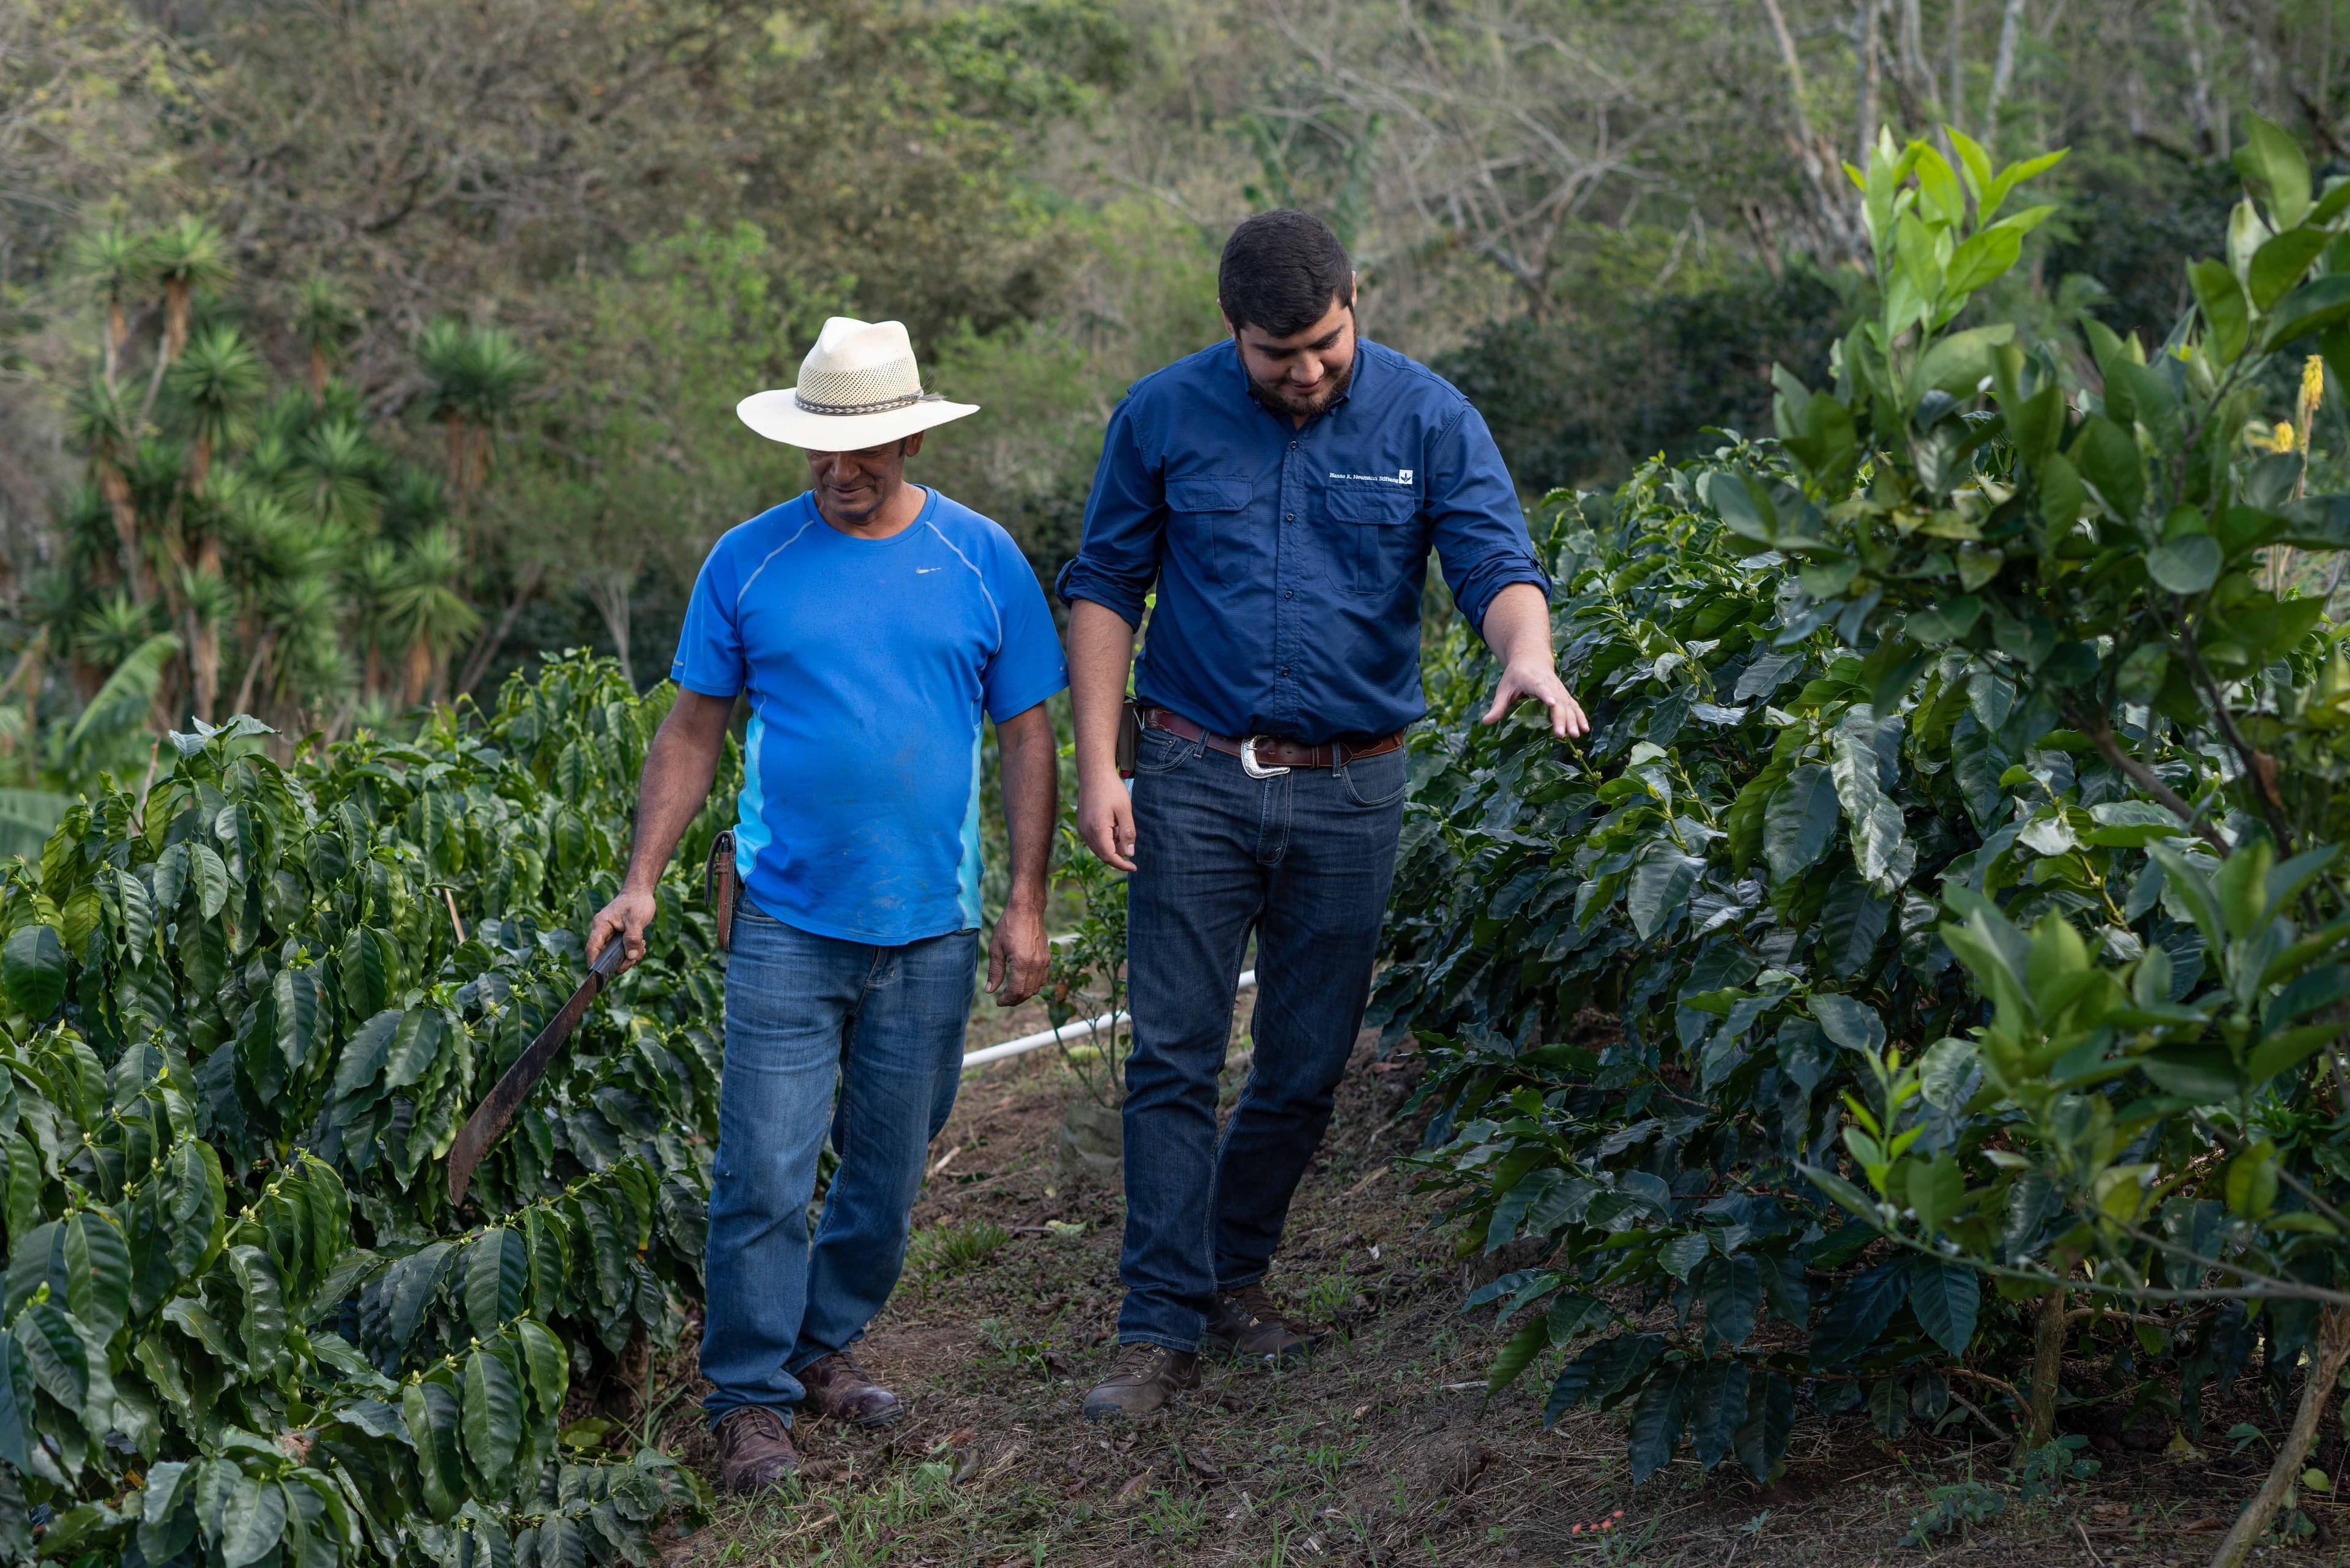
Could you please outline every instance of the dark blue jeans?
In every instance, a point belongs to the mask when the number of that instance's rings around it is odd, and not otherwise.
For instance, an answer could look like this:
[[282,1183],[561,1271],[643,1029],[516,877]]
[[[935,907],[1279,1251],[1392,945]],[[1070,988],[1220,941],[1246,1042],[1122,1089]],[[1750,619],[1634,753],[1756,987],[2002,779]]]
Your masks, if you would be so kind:
[[[1134,1032],[1123,1117],[1127,1224],[1119,1270],[1127,1292],[1118,1324],[1118,1339],[1195,1350],[1215,1293],[1259,1281],[1275,1253],[1291,1199],[1322,1137],[1364,1011],[1395,861],[1408,769],[1400,750],[1335,769],[1298,770],[1261,781],[1247,777],[1238,760],[1154,728],[1142,735],[1133,786],[1138,868],[1129,880],[1129,987]],[[1219,1136],[1217,1079],[1226,1057],[1237,979],[1252,929],[1258,944],[1252,1074]]]
[[[775,920],[744,901],[734,922],[725,992],[725,1051],[705,1262],[706,1314],[700,1367],[714,1386],[704,1406],[713,1422],[743,1404],[772,1407],[787,1421],[805,1394],[795,1372],[858,1339],[889,1295],[902,1267],[911,1210],[922,1182],[927,1147],[952,1110],[975,981],[978,933],[961,931],[899,947],[879,947],[813,935]],[[811,1248],[806,1218],[820,1147],[828,1133],[840,1158]]]

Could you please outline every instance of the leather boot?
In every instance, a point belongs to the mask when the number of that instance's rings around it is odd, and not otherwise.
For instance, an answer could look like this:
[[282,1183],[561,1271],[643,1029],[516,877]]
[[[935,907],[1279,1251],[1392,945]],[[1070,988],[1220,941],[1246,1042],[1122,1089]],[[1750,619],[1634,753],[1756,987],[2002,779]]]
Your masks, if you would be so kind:
[[783,1419],[775,1411],[763,1407],[745,1406],[730,1412],[714,1428],[719,1453],[719,1478],[722,1488],[731,1492],[754,1493],[771,1488],[799,1468],[799,1459]]
[[1219,1292],[1203,1330],[1206,1348],[1233,1360],[1252,1360],[1274,1366],[1287,1366],[1305,1358],[1322,1334],[1287,1316],[1261,1284],[1255,1282],[1231,1292]]
[[859,1428],[883,1427],[899,1419],[906,1411],[894,1394],[871,1380],[848,1351],[843,1349],[802,1367],[795,1375],[806,1391],[806,1407],[813,1411]]
[[1197,1355],[1145,1343],[1123,1345],[1109,1374],[1087,1395],[1082,1414],[1089,1420],[1140,1418],[1160,1410],[1175,1392],[1196,1388],[1201,1381]]

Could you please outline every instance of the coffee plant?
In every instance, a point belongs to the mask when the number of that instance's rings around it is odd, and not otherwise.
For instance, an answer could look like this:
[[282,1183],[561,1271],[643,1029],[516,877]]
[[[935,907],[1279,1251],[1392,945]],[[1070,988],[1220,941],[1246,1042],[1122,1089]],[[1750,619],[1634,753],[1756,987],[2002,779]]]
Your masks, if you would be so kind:
[[2227,257],[2190,268],[2196,307],[2154,351],[2085,320],[2082,354],[1981,318],[1981,292],[2012,268],[2045,207],[2009,211],[2014,191],[2056,155],[2002,170],[1954,131],[1955,166],[1929,144],[1881,142],[1857,181],[1877,255],[1876,291],[1819,390],[1780,373],[1773,440],[1643,472],[1614,498],[1555,496],[1544,514],[1564,673],[1596,706],[1586,746],[1558,745],[1525,719],[1490,732],[1467,723],[1471,655],[1439,674],[1440,726],[1423,737],[1380,1012],[1428,1042],[1430,1183],[1451,1194],[1463,1244],[1520,1263],[1471,1298],[1517,1322],[1492,1373],[1497,1388],[1561,1345],[1545,1411],[1627,1404],[1634,1476],[1651,1474],[1687,1436],[1703,1466],[1734,1455],[1759,1480],[1777,1472],[1795,1409],[1864,1406],[1882,1430],[2004,1417],[2026,1453],[2051,1443],[2068,1333],[2105,1325],[2129,1397],[2199,1429],[2203,1399],[2255,1365],[2271,1398],[2302,1397],[2273,1474],[2219,1553],[2236,1563],[2284,1503],[2350,1345],[2350,1222],[2328,1198],[2350,1173],[2350,1069],[2339,1053],[2350,975],[2337,783],[2350,768],[2350,654],[2318,594],[2296,595],[2295,553],[2350,546],[2350,497],[2310,494],[2306,437],[2280,453],[2247,428],[2310,349],[2350,370],[2350,182],[2318,192],[2290,138],[2261,124],[2237,161],[2252,193],[2235,212]]
[[[671,874],[645,961],[610,988],[479,1170],[465,1207],[450,1208],[440,1163],[464,1116],[567,996],[585,967],[579,932],[619,883],[637,770],[666,701],[635,697],[611,664],[572,657],[507,688],[490,715],[441,713],[414,742],[348,742],[281,766],[251,720],[170,739],[170,762],[145,795],[111,786],[68,812],[38,860],[0,870],[0,1167],[7,1264],[0,1334],[0,1554],[150,1565],[645,1563],[652,1527],[705,1505],[702,1484],[656,1451],[604,1455],[576,1420],[579,1388],[677,1341],[698,1286],[720,1055],[714,934],[684,875]],[[705,814],[680,861],[695,868],[719,823]]]

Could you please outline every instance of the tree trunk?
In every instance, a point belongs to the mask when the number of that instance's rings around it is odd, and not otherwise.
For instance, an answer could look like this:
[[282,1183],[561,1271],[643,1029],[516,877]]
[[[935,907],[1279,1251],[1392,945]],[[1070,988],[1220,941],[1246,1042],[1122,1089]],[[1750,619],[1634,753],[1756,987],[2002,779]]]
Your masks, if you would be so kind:
[[2024,5],[2023,0],[2006,0],[1982,127],[1986,141],[1996,136],[1997,115],[2001,101],[2012,78]]
[[250,712],[258,677],[272,653],[278,633],[274,628],[262,634],[247,664],[233,706],[233,712]]
[[467,426],[461,416],[452,412],[444,417],[450,483],[452,498],[460,513],[463,513],[469,464],[467,459]]
[[[191,685],[195,714],[208,723],[214,722],[221,675],[221,632],[219,618],[201,617],[198,605],[192,603],[189,611]],[[221,564],[218,539],[206,534],[199,547],[195,569],[197,576],[218,576]]]
[[1963,131],[1962,116],[1964,95],[1962,40],[1964,23],[1964,0],[1950,0],[1948,42],[1949,94],[1946,106],[1949,125]]
[[1857,24],[1856,165],[1866,171],[1877,135],[1879,78],[1878,0],[1859,0]]
[[165,318],[164,358],[166,363],[175,359],[183,349],[189,336],[192,286],[185,279],[172,279],[165,283]]
[[2034,1323],[2033,1374],[2029,1388],[2030,1410],[2023,1441],[2026,1452],[2048,1445],[2054,1438],[2065,1326],[2065,1289],[2055,1288],[2042,1297]]
[[328,362],[323,348],[315,347],[310,350],[308,369],[308,390],[314,409],[322,408],[324,392],[328,376]]
[[108,304],[108,327],[104,342],[103,372],[105,385],[110,393],[116,391],[120,352],[129,336],[129,326],[126,314],[120,299],[110,299]]
[[405,682],[403,699],[407,705],[412,706],[421,701],[430,688],[434,662],[429,642],[420,638],[411,646],[406,658]]
[[2350,1362],[2350,1309],[2329,1305],[2322,1311],[2299,1408],[2284,1441],[2278,1449],[2269,1475],[2215,1552],[2211,1568],[2239,1568],[2296,1482],[2336,1380],[2345,1362]]
[[139,539],[136,508],[126,476],[115,463],[106,462],[99,466],[99,486],[109,510],[122,557],[122,563],[135,603],[145,604],[152,598],[153,587],[147,578]]

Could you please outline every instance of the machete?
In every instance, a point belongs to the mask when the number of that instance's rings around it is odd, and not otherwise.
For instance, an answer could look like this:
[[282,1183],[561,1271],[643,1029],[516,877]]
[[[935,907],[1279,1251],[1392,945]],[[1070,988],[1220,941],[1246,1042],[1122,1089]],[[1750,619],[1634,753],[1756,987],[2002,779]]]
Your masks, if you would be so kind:
[[587,977],[523,1054],[514,1062],[457,1133],[447,1160],[447,1188],[452,1205],[463,1201],[472,1175],[491,1145],[503,1134],[524,1101],[594,1000],[622,962],[625,943],[617,933],[590,967]]

